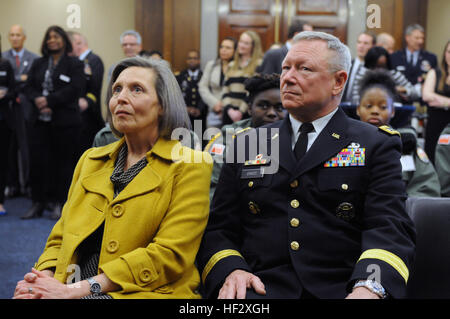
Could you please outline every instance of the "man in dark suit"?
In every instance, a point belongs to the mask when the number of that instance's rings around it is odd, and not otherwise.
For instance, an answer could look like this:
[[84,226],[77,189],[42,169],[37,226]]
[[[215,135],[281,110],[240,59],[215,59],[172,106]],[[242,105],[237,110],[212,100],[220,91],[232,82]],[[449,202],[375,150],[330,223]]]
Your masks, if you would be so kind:
[[349,49],[332,35],[321,32],[303,32],[295,37],[292,47],[284,60],[280,86],[282,102],[289,114],[284,120],[239,134],[235,138],[235,146],[223,167],[213,199],[208,223],[197,258],[206,297],[233,298],[365,298],[404,297],[410,269],[414,257],[415,241],[414,227],[405,210],[405,189],[401,173],[401,143],[396,131],[378,128],[347,117],[339,106],[351,59]]
[[34,60],[40,56],[28,50],[23,46],[26,39],[26,34],[23,28],[19,25],[12,25],[9,31],[8,38],[12,48],[2,53],[3,58],[7,59],[12,65],[14,72],[18,96],[13,109],[13,125],[15,129],[12,138],[10,152],[10,159],[9,180],[7,194],[9,196],[13,196],[20,193],[26,193],[25,189],[28,183],[29,169],[29,151],[27,133],[27,126],[29,123],[32,110],[31,102],[27,98],[24,93],[24,89],[29,71]]
[[284,59],[288,51],[291,46],[291,43],[295,35],[303,31],[313,31],[313,26],[303,21],[298,20],[293,22],[290,26],[288,30],[287,40],[285,44],[280,48],[271,49],[266,52],[264,56],[263,61],[261,65],[257,71],[263,74],[273,74],[271,73],[281,74],[281,66]]
[[104,66],[101,58],[90,49],[89,50],[88,42],[85,36],[77,32],[68,33],[72,43],[73,49],[73,55],[79,58],[84,64],[84,71],[86,78],[86,92],[79,99],[79,106],[82,119],[82,123],[80,141],[80,154],[92,146],[96,133],[105,126],[101,111],[101,94],[104,71]]
[[424,76],[431,68],[435,68],[437,65],[437,59],[436,55],[423,49],[425,34],[424,28],[418,24],[414,24],[407,27],[405,31],[406,48],[402,50],[397,51],[391,55],[390,59],[391,61],[392,67],[403,73],[408,80],[414,85],[418,84],[421,85],[424,80]]

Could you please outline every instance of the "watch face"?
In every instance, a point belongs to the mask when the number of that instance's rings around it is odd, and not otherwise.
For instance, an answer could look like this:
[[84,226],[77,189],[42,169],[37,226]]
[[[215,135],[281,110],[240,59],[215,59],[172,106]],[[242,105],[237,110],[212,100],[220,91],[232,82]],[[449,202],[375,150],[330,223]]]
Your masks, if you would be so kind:
[[101,288],[100,284],[96,283],[94,283],[91,285],[91,289],[90,289],[93,294],[97,294],[101,293]]

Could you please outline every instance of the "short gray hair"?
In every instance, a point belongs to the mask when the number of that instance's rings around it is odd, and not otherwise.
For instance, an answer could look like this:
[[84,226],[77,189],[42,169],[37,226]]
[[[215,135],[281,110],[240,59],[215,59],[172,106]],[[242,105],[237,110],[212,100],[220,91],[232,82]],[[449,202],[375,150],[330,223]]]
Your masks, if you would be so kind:
[[[113,70],[107,93],[107,104],[112,96],[112,87],[122,71],[130,67],[141,67],[153,70],[155,74],[155,88],[163,113],[159,123],[159,132],[161,136],[171,140],[172,131],[177,128],[186,128],[190,129],[191,125],[186,106],[180,87],[175,77],[165,61],[150,59],[145,59],[141,57],[135,57],[122,60]],[[111,119],[110,124],[113,133],[119,137],[123,135],[115,129]]]
[[137,31],[133,30],[128,30],[124,32],[123,32],[121,36],[120,37],[120,43],[123,44],[123,40],[125,36],[130,35],[134,36],[137,40],[137,44],[140,45],[142,44],[142,38],[140,34]]
[[408,26],[407,27],[405,30],[405,35],[410,35],[413,31],[418,30],[422,32],[423,33],[425,33],[425,31],[423,27],[421,25],[417,24],[413,24]]
[[335,52],[335,58],[329,61],[329,66],[330,72],[336,72],[340,70],[345,70],[348,74],[351,66],[351,54],[349,48],[344,44],[336,37],[330,34],[324,32],[312,31],[304,31],[299,33],[295,36],[293,40],[293,44],[305,40],[322,40],[327,42],[328,49]]

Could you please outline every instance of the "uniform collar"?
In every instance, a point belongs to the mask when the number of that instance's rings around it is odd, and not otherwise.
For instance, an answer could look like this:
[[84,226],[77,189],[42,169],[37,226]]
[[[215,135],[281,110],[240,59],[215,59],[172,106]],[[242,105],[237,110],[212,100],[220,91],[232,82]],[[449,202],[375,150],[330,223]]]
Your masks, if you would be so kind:
[[[339,107],[336,107],[333,111],[326,115],[311,122],[314,128],[315,133],[320,134],[321,132],[326,126],[330,120],[337,111]],[[299,134],[299,129],[300,127],[303,123],[297,120],[290,114],[289,115],[289,119],[291,123],[292,132],[294,132],[293,136],[297,137]]]

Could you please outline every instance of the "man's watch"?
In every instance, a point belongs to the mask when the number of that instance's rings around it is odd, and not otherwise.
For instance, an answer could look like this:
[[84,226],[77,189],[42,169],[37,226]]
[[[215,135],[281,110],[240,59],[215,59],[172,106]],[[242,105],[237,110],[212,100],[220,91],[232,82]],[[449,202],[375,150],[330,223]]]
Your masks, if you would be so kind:
[[388,296],[383,286],[374,280],[358,280],[353,287],[354,288],[360,287],[364,287],[368,289],[377,295],[382,299],[384,299]]
[[93,296],[97,296],[101,294],[102,290],[101,289],[101,285],[92,277],[90,278],[87,279],[87,280],[90,285],[90,291]]

